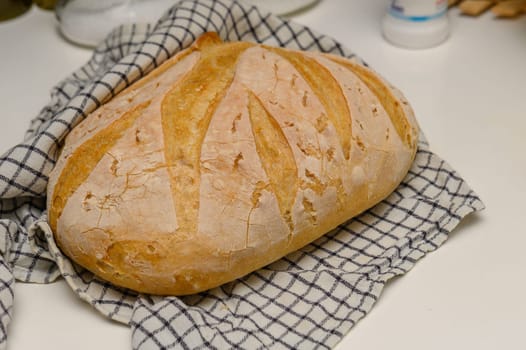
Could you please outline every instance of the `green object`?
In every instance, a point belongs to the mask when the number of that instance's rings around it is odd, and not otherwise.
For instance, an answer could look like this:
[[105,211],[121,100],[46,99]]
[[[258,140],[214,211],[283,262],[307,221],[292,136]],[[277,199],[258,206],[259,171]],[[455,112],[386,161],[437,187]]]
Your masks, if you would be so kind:
[[58,0],[33,0],[33,3],[40,7],[40,8],[48,10],[53,10],[57,1]]
[[32,0],[0,0],[0,21],[8,20],[19,16],[26,12],[30,8],[32,4]]

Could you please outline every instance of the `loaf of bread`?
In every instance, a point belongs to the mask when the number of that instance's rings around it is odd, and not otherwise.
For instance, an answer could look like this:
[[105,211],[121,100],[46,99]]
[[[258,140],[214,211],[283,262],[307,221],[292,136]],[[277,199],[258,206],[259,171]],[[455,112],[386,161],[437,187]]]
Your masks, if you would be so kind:
[[48,185],[48,210],[49,222],[61,250],[75,262],[113,284],[141,292],[163,295],[186,295],[209,289],[243,276],[304,246],[385,198],[397,187],[407,173],[416,153],[418,130],[411,108],[400,92],[366,67],[343,58],[326,54],[296,51],[244,42],[223,43],[214,33],[207,33],[198,39],[192,46],[176,55],[92,113],[68,135]]

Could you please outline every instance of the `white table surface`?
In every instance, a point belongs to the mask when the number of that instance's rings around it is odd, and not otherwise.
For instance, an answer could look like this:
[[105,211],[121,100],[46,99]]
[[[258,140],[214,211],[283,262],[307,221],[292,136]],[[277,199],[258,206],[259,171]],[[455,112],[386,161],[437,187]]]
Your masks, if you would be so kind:
[[[456,9],[450,11],[452,34],[447,42],[436,48],[417,51],[399,49],[385,42],[381,37],[379,23],[387,1],[323,0],[315,7],[292,17],[297,21],[335,38],[358,53],[373,67],[403,91],[411,103],[434,151],[448,161],[481,196],[488,208],[480,214],[468,217],[441,248],[424,258],[408,274],[389,283],[374,308],[346,337],[336,348],[341,349],[526,349],[526,239],[524,198],[526,193],[526,16],[513,20],[496,20],[488,13],[477,19],[461,17]],[[0,24],[0,154],[20,140],[30,120],[47,103],[50,87],[89,59],[90,50],[73,46],[58,34],[54,15],[35,8],[22,17]],[[130,333],[128,327],[107,320],[77,298],[62,280],[49,285],[16,283],[13,319],[9,327],[8,348],[12,350],[35,349],[130,349]]]

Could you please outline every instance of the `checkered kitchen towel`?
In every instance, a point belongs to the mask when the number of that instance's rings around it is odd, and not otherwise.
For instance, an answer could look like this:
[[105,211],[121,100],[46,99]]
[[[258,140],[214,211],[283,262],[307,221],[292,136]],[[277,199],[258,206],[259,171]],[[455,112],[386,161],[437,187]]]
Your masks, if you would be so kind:
[[472,212],[483,209],[483,204],[458,174],[430,150],[425,141],[421,141],[415,163],[404,181],[391,196],[373,208],[302,249],[248,276],[209,291],[186,297],[161,297],[142,295],[118,288],[98,279],[63,256],[56,246],[46,221],[45,198],[47,175],[54,165],[60,145],[66,134],[90,112],[178,51],[188,46],[204,31],[217,31],[224,40],[245,40],[306,50],[318,50],[350,57],[355,56],[332,39],[253,7],[230,0],[182,0],[154,25],[122,27],[111,34],[95,51],[90,62],[53,88],[50,102],[32,122],[23,143],[15,146],[0,158],[0,344],[5,347],[13,300],[13,285],[15,280],[46,283],[62,276],[79,296],[106,316],[131,326],[131,344],[134,349],[292,348],[331,348],[372,308],[387,280],[410,270],[417,260],[440,246],[463,217]]

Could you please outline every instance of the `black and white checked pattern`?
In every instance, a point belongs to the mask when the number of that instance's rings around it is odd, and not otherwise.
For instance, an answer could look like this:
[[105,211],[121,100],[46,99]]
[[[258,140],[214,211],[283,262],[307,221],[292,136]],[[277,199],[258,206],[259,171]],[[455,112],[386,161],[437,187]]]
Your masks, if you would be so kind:
[[105,315],[131,326],[133,349],[197,349],[278,348],[290,349],[331,348],[371,309],[388,279],[405,273],[422,257],[440,246],[463,217],[484,207],[478,197],[449,165],[431,152],[426,142],[421,139],[416,160],[406,179],[391,196],[373,208],[302,249],[248,276],[206,292],[181,298],[140,295],[113,286],[72,263],[58,249],[46,221],[45,198],[47,175],[52,168],[64,136],[89,113],[175,53],[188,46],[203,32],[216,31],[225,40],[244,40],[305,50],[315,50],[357,58],[338,43],[303,26],[287,21],[254,7],[230,0],[183,0],[166,13],[155,25],[134,25],[118,28],[97,48],[89,62],[53,89],[50,102],[32,122],[23,143],[15,146],[0,158],[0,309],[0,347],[6,347],[6,329],[11,317],[14,280],[46,283],[62,276],[79,296]]

